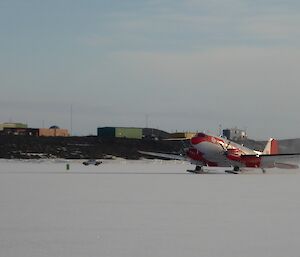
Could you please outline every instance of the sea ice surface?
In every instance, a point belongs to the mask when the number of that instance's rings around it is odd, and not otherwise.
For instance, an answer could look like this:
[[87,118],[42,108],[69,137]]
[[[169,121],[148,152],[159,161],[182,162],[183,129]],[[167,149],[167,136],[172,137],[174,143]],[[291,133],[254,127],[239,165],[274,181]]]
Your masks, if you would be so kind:
[[[266,257],[299,256],[300,228],[300,171],[270,170],[264,175],[259,171],[240,175],[224,174],[210,174],[198,175],[186,173],[186,169],[194,169],[191,165],[177,161],[163,161],[151,160],[129,161],[119,159],[107,161],[98,166],[85,166],[79,161],[54,160],[34,161],[0,160],[0,256],[11,257],[33,257],[54,256],[71,257],[82,256],[139,257],[143,256],[156,257],[186,257],[195,256],[234,257],[261,256]],[[65,169],[68,162],[70,170]]]

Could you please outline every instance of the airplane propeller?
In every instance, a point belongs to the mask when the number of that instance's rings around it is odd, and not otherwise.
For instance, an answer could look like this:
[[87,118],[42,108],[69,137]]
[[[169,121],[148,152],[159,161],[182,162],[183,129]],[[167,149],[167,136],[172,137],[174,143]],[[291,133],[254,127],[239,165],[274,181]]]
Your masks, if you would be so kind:
[[227,144],[226,146],[226,148],[223,144],[219,143],[222,148],[223,148],[224,152],[223,154],[226,156],[228,153],[228,149],[230,145],[231,142],[229,140]]

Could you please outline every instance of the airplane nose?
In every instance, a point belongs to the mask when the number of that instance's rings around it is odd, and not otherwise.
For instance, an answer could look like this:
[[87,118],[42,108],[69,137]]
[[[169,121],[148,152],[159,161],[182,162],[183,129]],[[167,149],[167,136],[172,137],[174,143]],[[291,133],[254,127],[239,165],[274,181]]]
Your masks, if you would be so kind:
[[198,133],[195,137],[191,138],[190,142],[191,142],[192,145],[196,145],[202,142],[207,140],[207,138],[206,134],[202,133]]
[[196,145],[202,142],[203,140],[204,139],[199,137],[195,137],[191,139],[191,143],[192,145]]

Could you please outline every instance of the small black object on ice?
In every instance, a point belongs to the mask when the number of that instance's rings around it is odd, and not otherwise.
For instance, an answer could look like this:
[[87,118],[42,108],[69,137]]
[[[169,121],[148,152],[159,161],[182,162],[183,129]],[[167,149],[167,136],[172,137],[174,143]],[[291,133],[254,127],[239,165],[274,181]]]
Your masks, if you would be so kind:
[[101,164],[102,162],[103,161],[99,161],[92,159],[86,161],[85,162],[84,160],[83,165],[89,166],[87,165],[93,165],[97,166]]

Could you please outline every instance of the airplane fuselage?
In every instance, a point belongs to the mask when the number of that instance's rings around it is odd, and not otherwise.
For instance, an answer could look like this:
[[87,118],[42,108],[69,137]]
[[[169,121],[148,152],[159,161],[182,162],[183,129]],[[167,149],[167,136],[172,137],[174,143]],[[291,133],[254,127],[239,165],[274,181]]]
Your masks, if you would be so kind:
[[238,173],[242,169],[245,167],[250,168],[261,168],[265,173],[265,168],[273,168],[275,167],[283,169],[299,169],[300,153],[290,154],[278,154],[278,142],[274,139],[270,138],[262,152],[250,149],[244,146],[231,141],[224,138],[203,133],[199,133],[190,140],[191,147],[186,150],[186,154],[185,156],[173,154],[146,152],[139,151],[143,154],[178,160],[187,160],[196,166],[196,170],[189,172],[200,173],[203,166],[216,167],[230,167],[234,169],[230,170],[226,170],[226,172]]
[[261,158],[257,155],[255,151],[220,137],[211,136],[203,133],[198,133],[195,137],[191,139],[192,146],[187,152],[187,154],[193,164],[200,165],[226,167],[252,167],[257,168],[261,166]]

